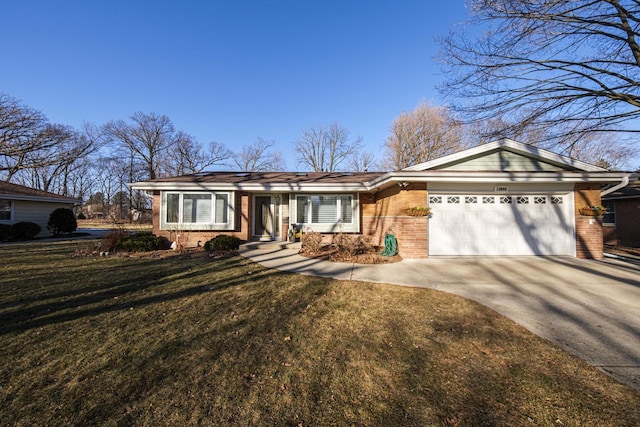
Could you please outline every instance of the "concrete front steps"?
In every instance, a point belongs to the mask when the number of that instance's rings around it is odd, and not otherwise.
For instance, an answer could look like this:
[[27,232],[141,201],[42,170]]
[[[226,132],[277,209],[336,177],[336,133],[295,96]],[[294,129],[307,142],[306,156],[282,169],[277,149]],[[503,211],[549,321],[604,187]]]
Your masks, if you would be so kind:
[[272,250],[285,249],[300,250],[301,246],[301,242],[275,241],[252,241],[240,245],[240,250]]

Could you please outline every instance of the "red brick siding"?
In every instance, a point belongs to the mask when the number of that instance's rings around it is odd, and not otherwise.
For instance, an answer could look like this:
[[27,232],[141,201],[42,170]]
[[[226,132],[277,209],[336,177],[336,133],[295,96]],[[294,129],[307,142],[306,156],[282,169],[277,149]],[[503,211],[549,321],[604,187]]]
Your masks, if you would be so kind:
[[418,206],[426,206],[427,196],[426,184],[411,184],[403,190],[396,186],[384,190],[374,195],[366,194],[360,194],[361,210],[362,233],[372,237],[372,243],[378,246],[384,246],[384,236],[389,232],[393,232],[398,244],[398,250],[400,255],[405,258],[428,258],[428,217],[415,217],[406,215],[405,209]]
[[590,217],[584,217],[580,215],[579,209],[588,205],[601,205],[601,193],[599,184],[576,184],[574,192],[576,223],[576,257],[586,259],[602,259],[604,250],[602,218]]
[[616,218],[616,226],[619,244],[634,247],[640,247],[640,199],[634,199],[615,200]]
[[603,241],[602,224],[601,219],[593,217],[576,217],[576,255],[578,258],[589,259],[603,259]]

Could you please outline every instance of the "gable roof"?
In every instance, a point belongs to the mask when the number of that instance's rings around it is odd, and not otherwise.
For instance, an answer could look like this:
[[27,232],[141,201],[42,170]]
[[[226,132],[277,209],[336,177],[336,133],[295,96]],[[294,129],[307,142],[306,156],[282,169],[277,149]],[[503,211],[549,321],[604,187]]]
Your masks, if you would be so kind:
[[[512,171],[521,170],[533,171],[538,170],[545,171],[557,170],[595,172],[605,172],[605,169],[574,159],[554,153],[553,152],[505,138],[500,140],[478,146],[403,169],[405,171],[418,171],[451,169],[464,170],[489,170],[491,169],[482,169],[477,159],[482,158],[496,157],[497,163],[491,170]],[[509,160],[521,158],[517,166],[512,166],[502,158],[497,158],[495,153],[511,153],[516,155]],[[529,159],[529,164],[523,169],[523,159]]]
[[60,203],[71,203],[75,204],[80,203],[80,200],[40,190],[24,186],[3,181],[0,181],[0,198],[16,200],[38,201],[42,201]]

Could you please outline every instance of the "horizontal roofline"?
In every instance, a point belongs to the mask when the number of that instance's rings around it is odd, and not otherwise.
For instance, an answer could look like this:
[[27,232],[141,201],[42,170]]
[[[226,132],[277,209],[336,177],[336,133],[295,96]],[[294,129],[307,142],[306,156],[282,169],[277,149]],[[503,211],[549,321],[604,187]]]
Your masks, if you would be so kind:
[[191,182],[177,181],[146,181],[128,184],[134,189],[150,191],[157,190],[168,191],[172,190],[181,191],[213,190],[228,191],[261,191],[268,192],[307,191],[311,192],[334,191],[375,191],[380,188],[402,181],[413,182],[490,183],[508,182],[565,183],[577,183],[581,182],[600,183],[618,183],[622,178],[632,176],[632,173],[620,172],[570,172],[566,171],[556,172],[503,172],[427,170],[425,171],[404,171],[388,172],[369,181],[348,183],[296,182],[252,183]]

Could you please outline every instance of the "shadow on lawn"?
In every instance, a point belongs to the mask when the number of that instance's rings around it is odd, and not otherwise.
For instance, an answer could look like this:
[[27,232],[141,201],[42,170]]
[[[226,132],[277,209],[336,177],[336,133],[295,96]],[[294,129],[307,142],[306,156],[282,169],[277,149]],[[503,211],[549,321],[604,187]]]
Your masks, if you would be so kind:
[[[5,312],[0,315],[0,335],[22,331],[90,316],[95,316],[103,313],[133,309],[156,303],[169,301],[247,283],[247,276],[243,275],[181,288],[181,290],[166,292],[161,287],[178,280],[190,280],[194,282],[202,282],[204,277],[218,269],[229,270],[245,265],[246,261],[239,257],[224,259],[224,264],[218,267],[216,262],[208,262],[205,267],[194,269],[189,265],[174,263],[170,266],[157,264],[159,260],[151,260],[135,264],[134,268],[130,264],[121,266],[111,264],[104,267],[104,283],[78,288],[73,288],[51,294],[5,303],[3,307],[28,304],[41,300],[51,300],[50,302],[38,304],[23,308]],[[140,294],[147,291],[160,292],[149,296]],[[92,269],[93,274],[100,274],[100,270]],[[47,283],[48,286],[56,287],[55,284]],[[273,270],[270,274],[281,274]],[[46,279],[45,272],[41,279]]]

